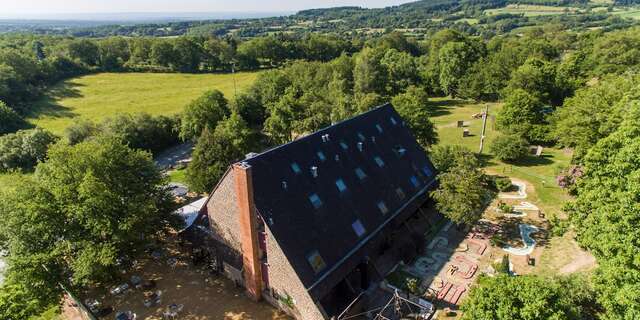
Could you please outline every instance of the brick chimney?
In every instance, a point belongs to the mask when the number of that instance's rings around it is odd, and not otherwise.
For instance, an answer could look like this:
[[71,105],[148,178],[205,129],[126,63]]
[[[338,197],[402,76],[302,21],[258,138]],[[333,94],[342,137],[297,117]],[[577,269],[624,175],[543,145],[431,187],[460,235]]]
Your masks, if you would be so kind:
[[257,225],[257,219],[254,201],[252,177],[252,169],[250,165],[246,163],[237,163],[233,165],[233,172],[235,181],[239,218],[240,232],[243,260],[243,274],[247,295],[253,300],[258,301],[261,299],[262,285],[261,262],[259,256],[259,247]]

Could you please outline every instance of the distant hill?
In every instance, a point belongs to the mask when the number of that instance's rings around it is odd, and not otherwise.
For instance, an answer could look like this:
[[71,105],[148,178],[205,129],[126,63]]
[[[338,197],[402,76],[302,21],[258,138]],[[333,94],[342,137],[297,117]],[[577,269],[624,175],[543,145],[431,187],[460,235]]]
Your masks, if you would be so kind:
[[0,21],[0,32],[31,32],[43,34],[59,34],[86,37],[123,36],[162,36],[195,35],[234,36],[244,38],[277,33],[297,34],[308,32],[338,33],[343,34],[382,32],[389,30],[403,30],[403,32],[424,34],[444,28],[456,28],[468,33],[477,35],[503,33],[517,28],[552,23],[564,24],[569,28],[614,28],[632,23],[620,21],[621,17],[610,8],[640,4],[640,0],[615,0],[611,3],[585,0],[422,0],[390,7],[370,9],[352,6],[304,10],[290,15],[274,13],[272,17],[234,16],[206,19],[206,14],[200,14],[199,18],[190,20],[186,14],[173,20],[154,21],[149,19],[123,21],[108,23],[101,22],[94,25],[87,25],[87,21],[34,21],[22,22]]

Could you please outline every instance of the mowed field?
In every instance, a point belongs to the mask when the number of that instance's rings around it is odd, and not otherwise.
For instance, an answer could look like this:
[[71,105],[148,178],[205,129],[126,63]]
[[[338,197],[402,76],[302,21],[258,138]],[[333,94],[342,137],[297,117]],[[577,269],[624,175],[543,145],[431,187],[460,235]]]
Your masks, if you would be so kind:
[[234,78],[239,92],[250,85],[255,79],[258,73],[214,74],[112,73],[101,73],[66,80],[52,87],[44,98],[35,105],[35,110],[28,120],[33,124],[58,134],[63,133],[65,128],[71,124],[80,120],[89,120],[98,122],[110,116],[123,113],[145,112],[154,115],[169,115],[178,113],[183,110],[184,106],[207,90],[217,89],[223,92],[227,99],[232,99],[234,95]]

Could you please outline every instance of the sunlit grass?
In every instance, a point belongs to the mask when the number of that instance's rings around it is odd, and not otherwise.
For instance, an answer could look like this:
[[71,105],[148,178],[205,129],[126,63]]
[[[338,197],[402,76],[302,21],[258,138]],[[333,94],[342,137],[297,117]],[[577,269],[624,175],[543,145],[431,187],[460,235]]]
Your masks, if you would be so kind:
[[144,112],[154,115],[169,115],[178,113],[183,110],[184,106],[207,90],[218,89],[230,100],[234,97],[234,76],[238,91],[248,87],[255,79],[258,73],[216,74],[141,73],[102,73],[74,78],[60,83],[49,90],[45,98],[35,104],[35,110],[28,120],[34,124],[58,134],[62,133],[67,126],[80,120],[100,121],[110,116],[122,113]]
[[[472,115],[480,113],[488,106],[489,110],[489,116],[487,121],[482,159],[485,163],[485,169],[491,174],[496,174],[508,176],[528,181],[534,186],[535,190],[531,194],[530,200],[537,203],[546,212],[560,215],[562,206],[569,198],[566,192],[557,186],[555,177],[564,169],[570,165],[571,153],[564,150],[552,148],[544,148],[542,157],[529,156],[522,160],[514,163],[505,163],[494,158],[490,151],[491,142],[501,134],[495,127],[495,116],[503,105],[499,103],[476,103],[447,98],[433,98],[432,102],[434,106],[434,115],[432,119],[436,125],[439,137],[439,145],[462,145],[477,153],[479,149],[482,129],[482,119],[473,119]],[[465,121],[467,125],[463,128],[456,127],[457,121]],[[469,129],[471,136],[463,138],[463,129]]]

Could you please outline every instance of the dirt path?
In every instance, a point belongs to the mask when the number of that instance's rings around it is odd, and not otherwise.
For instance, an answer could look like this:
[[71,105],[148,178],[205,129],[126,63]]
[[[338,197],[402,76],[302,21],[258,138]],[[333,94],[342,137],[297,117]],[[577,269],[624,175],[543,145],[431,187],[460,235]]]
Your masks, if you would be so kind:
[[572,262],[562,267],[559,271],[560,274],[564,274],[573,273],[584,269],[588,269],[595,265],[596,263],[595,257],[587,252],[580,250],[576,255]]

